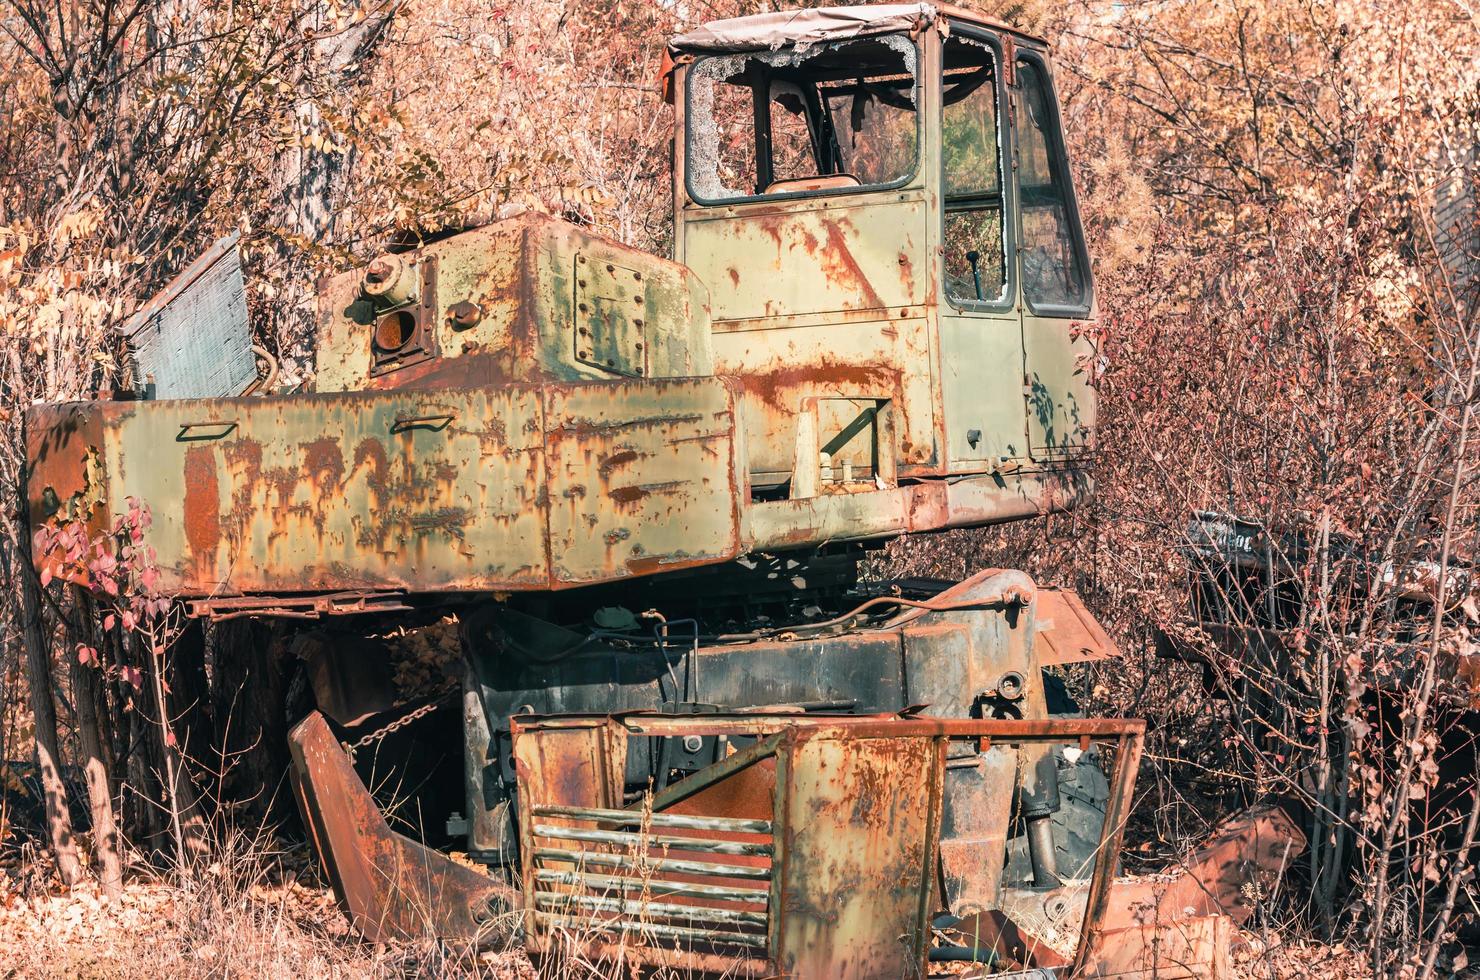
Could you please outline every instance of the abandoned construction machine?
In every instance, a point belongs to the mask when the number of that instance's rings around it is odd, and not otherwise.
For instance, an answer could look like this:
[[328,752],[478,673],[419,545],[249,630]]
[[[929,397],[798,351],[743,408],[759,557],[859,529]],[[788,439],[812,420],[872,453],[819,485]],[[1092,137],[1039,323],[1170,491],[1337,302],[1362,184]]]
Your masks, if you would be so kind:
[[[37,407],[28,414],[30,516],[36,526],[80,520],[102,535],[131,498],[150,504],[159,584],[197,616],[293,619],[317,707],[291,733],[295,790],[313,845],[354,924],[374,938],[422,931],[470,940],[513,929],[538,954],[573,944],[628,963],[743,976],[901,978],[959,959],[1001,976],[1223,976],[1232,913],[1212,879],[1166,905],[1151,886],[1115,880],[1118,841],[1136,778],[1142,723],[1081,717],[1043,668],[1112,656],[1112,644],[1071,591],[1040,587],[1019,571],[985,571],[961,583],[863,583],[859,563],[895,535],[1035,518],[1084,501],[1095,408],[1083,322],[1094,318],[1092,285],[1044,42],[964,9],[924,3],[771,13],[713,23],[671,41],[662,86],[674,109],[674,261],[649,255],[533,212],[384,255],[323,283],[313,390],[253,397],[119,400]],[[366,746],[453,718],[458,703],[457,804],[421,815],[447,827],[459,860],[392,829],[366,787]],[[461,673],[451,697],[410,699],[391,682],[383,636],[456,615]],[[429,784],[446,745],[427,737],[406,752],[414,777]]]

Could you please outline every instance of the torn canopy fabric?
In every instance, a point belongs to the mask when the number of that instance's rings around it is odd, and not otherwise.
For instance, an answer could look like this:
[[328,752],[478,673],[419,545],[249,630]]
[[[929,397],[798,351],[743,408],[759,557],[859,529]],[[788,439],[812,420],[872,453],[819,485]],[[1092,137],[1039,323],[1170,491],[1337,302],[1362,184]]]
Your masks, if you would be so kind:
[[838,7],[787,11],[714,21],[673,39],[669,46],[671,52],[744,52],[776,49],[788,45],[804,48],[819,43],[915,30],[933,23],[937,16],[937,8],[932,4],[917,3]]

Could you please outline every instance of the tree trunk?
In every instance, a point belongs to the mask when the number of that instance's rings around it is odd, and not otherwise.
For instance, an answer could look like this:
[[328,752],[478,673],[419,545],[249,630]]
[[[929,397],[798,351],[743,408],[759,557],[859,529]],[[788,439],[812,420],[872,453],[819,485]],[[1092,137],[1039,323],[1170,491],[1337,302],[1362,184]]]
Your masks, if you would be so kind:
[[113,804],[113,786],[105,747],[106,743],[102,722],[107,710],[101,668],[101,649],[105,638],[99,636],[96,606],[86,592],[74,586],[72,592],[74,613],[71,632],[74,650],[79,643],[94,649],[94,658],[90,664],[84,664],[77,658],[71,658],[71,674],[88,796],[94,855],[104,893],[111,901],[122,897],[122,866],[118,824]]
[[122,866],[117,823],[113,807],[111,785],[105,760],[99,722],[98,695],[102,685],[98,666],[80,664],[74,660],[72,668],[74,695],[77,703],[78,721],[89,800],[93,840],[93,850],[104,893],[111,901],[122,897]]
[[[50,843],[62,881],[70,887],[82,878],[83,869],[77,853],[60,762],[52,684],[50,646],[47,642],[41,623],[39,585],[30,567],[17,568],[20,610],[23,624],[22,646],[24,650],[30,700],[34,720],[36,756],[43,790],[46,819]],[[22,565],[24,557],[15,564]]]

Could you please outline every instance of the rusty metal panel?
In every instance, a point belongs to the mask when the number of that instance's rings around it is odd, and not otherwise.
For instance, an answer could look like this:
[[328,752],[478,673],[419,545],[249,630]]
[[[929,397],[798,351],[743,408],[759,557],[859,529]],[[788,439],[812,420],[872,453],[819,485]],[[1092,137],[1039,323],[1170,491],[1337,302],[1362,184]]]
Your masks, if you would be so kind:
[[411,390],[203,401],[96,403],[39,410],[30,415],[32,476],[28,484],[33,522],[85,512],[97,528],[125,510],[128,495],[149,504],[155,517],[147,539],[158,555],[161,589],[189,596],[279,592],[527,590],[595,582],[732,558],[741,551],[732,397],[719,379],[562,386]]
[[969,478],[951,482],[944,487],[947,518],[946,527],[965,527],[1008,522],[1072,509],[1088,501],[1093,489],[1093,480],[1082,470],[1057,471],[1049,469],[1035,469],[993,474],[984,478]]
[[[1006,794],[1011,795],[1012,749],[1089,738],[1117,740],[1118,776],[1099,853],[1114,855],[1137,769],[1143,722],[1098,719],[1024,721],[955,719],[889,715],[841,716],[753,713],[695,715],[638,714],[514,718],[512,728],[527,818],[520,827],[526,853],[537,857],[524,868],[530,922],[535,945],[566,941],[586,955],[701,972],[807,978],[915,976],[924,970],[940,845],[940,815],[948,749],[975,746],[997,760],[984,775],[1008,774]],[[761,740],[627,808],[549,804],[551,797],[600,798],[577,784],[573,773],[614,786],[625,777],[616,764],[623,741],[692,735]],[[1081,964],[1108,963],[1114,954],[1099,954],[1114,861],[1098,859],[1088,889],[1080,888],[1079,957]],[[535,766],[521,742],[546,737],[545,747],[564,746],[564,760],[545,753]],[[764,767],[774,754],[775,783]],[[684,790],[687,780],[699,781],[698,791]],[[606,764],[587,764],[605,751]]]
[[970,623],[929,622],[904,628],[901,632],[903,665],[908,688],[901,703],[926,706],[925,712],[936,716],[970,717],[974,699],[985,689],[985,676],[989,671],[976,662],[1001,653],[1004,646],[997,644],[982,647],[980,654],[974,647]]
[[[550,380],[563,380],[572,364],[580,378],[609,379],[613,373],[610,365],[574,360],[578,352],[571,341],[583,325],[589,329],[594,344],[615,345],[618,335],[628,335],[634,375],[651,378],[694,378],[715,374],[710,333],[709,294],[701,280],[688,268],[670,260],[652,256],[564,222],[533,218],[527,235],[531,266],[528,286],[532,299],[532,316],[540,338],[539,368]],[[594,307],[582,312],[575,296],[592,267],[612,279],[599,290],[633,311],[619,320],[594,316]],[[588,290],[599,281],[586,278]],[[630,335],[636,331],[643,335],[633,340]]]
[[740,976],[770,973],[763,959],[768,919],[766,881],[770,877],[771,831],[769,805],[764,815],[738,819],[657,807],[623,810],[623,782],[628,736],[626,728],[613,719],[595,718],[567,725],[544,726],[515,718],[513,751],[520,781],[521,838],[527,945],[538,952],[573,942],[584,946],[585,954],[614,967],[623,960]]
[[[945,448],[951,471],[965,473],[1006,469],[1029,456],[1020,379],[1015,374],[1022,357],[1022,336],[1015,309],[1002,313],[957,310],[948,302],[940,304],[938,317]],[[995,369],[992,381],[984,383],[984,370],[988,365]]]
[[723,384],[713,379],[590,386],[551,386],[547,391],[546,415],[549,437],[551,578],[560,586],[575,585],[732,558],[740,553],[739,496],[743,484],[735,466],[733,402]]
[[612,262],[592,261],[585,252],[576,254],[575,285],[576,312],[572,322],[572,342],[577,361],[611,373],[631,377],[642,377],[646,372],[646,312],[649,301],[642,271]]
[[1003,874],[1009,824],[1015,790],[1019,754],[1006,746],[995,746],[975,757],[974,765],[960,764],[945,771],[946,789],[954,805],[943,808],[939,850],[943,887],[942,904],[955,915],[963,916],[996,907]]
[[[525,929],[528,946],[537,951],[548,947],[545,931],[537,927],[535,871],[541,865],[535,849],[550,845],[550,839],[533,834],[536,826],[535,805],[608,809],[621,806],[625,739],[609,725],[588,726],[532,731],[513,741],[512,757],[519,784],[526,789],[516,796],[521,834],[520,856],[524,886]],[[541,816],[540,823],[579,827],[584,821]],[[569,891],[569,886],[550,886],[552,890]]]
[[[96,403],[74,403],[70,404],[33,406],[27,410],[25,435],[27,456],[26,484],[29,526],[36,529],[53,518],[63,521],[82,521],[94,533],[105,529],[111,521],[112,513],[107,506],[107,474],[103,467],[99,449],[103,444],[104,414]],[[38,553],[35,557],[39,567],[43,556]]]
[[1055,460],[1092,450],[1098,410],[1097,393],[1084,366],[1097,356],[1094,344],[1083,332],[1071,329],[1068,320],[1035,316],[1024,310],[1022,320],[1028,374],[1024,385],[1030,449],[1033,459],[1040,461]]
[[1079,965],[1073,975],[1078,978],[1102,980],[1117,978],[1124,980],[1231,980],[1235,975],[1229,953],[1233,928],[1232,920],[1220,915],[1184,916],[1173,922],[1154,925],[1107,929],[1099,933],[1094,955]]
[[1038,592],[1034,615],[1035,623],[1035,641],[1040,643],[1038,659],[1042,666],[1120,658],[1120,652],[1114,642],[1086,608],[1075,590],[1059,587],[1041,587]]
[[159,556],[163,588],[184,593],[306,591],[364,588],[421,590],[536,587],[546,579],[540,496],[544,478],[538,391],[509,390],[416,391],[99,406],[109,420],[104,446],[112,510],[118,511],[126,494],[151,504],[156,518],[148,540]]
[[[626,735],[616,728],[621,738],[614,740],[612,726],[602,724],[559,728],[530,729],[514,740],[513,759],[520,786],[535,788],[535,799],[544,804],[603,808],[620,807]],[[521,799],[521,809],[528,808],[530,798]]]
[[915,272],[925,267],[925,242],[930,213],[921,190],[834,199],[819,207],[815,200],[686,211],[682,259],[709,285],[713,320],[722,321],[915,306],[926,301],[924,277]]
[[517,895],[506,885],[391,830],[321,713],[313,712],[293,729],[288,740],[294,763],[293,788],[306,829],[339,901],[355,927],[372,941],[416,939],[430,933],[446,939],[496,941],[508,931],[506,913],[517,906]]
[[[798,449],[797,415],[815,399],[850,399],[889,403],[893,424],[892,445],[879,450],[891,453],[900,466],[932,466],[936,463],[935,430],[939,415],[939,399],[932,366],[932,328],[921,307],[900,307],[879,315],[791,318],[716,325],[714,342],[717,371],[734,376],[742,389],[749,464],[755,484],[779,483],[790,476]],[[817,445],[804,448],[820,453],[844,423],[817,430]]]
[[[377,310],[362,293],[365,270],[356,269],[321,281],[318,286],[319,314],[314,385],[321,392],[397,387],[412,383],[425,386],[482,383],[516,378],[516,335],[528,314],[523,284],[525,227],[521,223],[502,222],[421,250],[439,260],[432,309],[437,322],[423,325],[432,330],[441,359],[372,376],[372,337]],[[465,300],[474,304],[477,320],[466,328],[436,315]],[[417,252],[398,257],[397,264],[416,257]]]
[[[550,216],[530,213],[513,217],[408,252],[380,257],[365,268],[346,272],[320,283],[320,321],[315,383],[319,391],[609,380],[615,377],[693,377],[713,374],[706,290],[694,274],[678,264],[602,238]],[[372,371],[377,359],[371,341],[379,318],[397,309],[411,316],[439,356]],[[420,282],[409,276],[404,288],[366,280],[428,264],[435,264],[436,276]]]
[[[939,399],[933,355],[934,325],[926,320],[926,304],[934,302],[927,287],[929,210],[921,191],[893,194],[733,206],[720,209],[685,208],[680,256],[710,288],[717,372],[736,376],[744,386],[744,421],[753,483],[780,483],[790,474],[797,447],[796,414],[810,398],[890,400],[896,414],[897,444],[879,449],[909,466],[937,463],[935,431]],[[819,431],[822,445],[835,433]]]
[[774,947],[779,966],[790,976],[893,980],[920,972],[928,940],[924,910],[930,898],[940,806],[943,745],[930,739],[838,739],[819,734],[798,739],[780,767],[783,836],[778,843],[782,873],[773,890],[781,902]]
[[1169,873],[1116,881],[1112,913],[1105,919],[1107,928],[1162,925],[1184,917],[1190,909],[1199,915],[1224,915],[1240,928],[1255,913],[1259,898],[1270,894],[1308,845],[1304,834],[1279,807],[1261,806],[1236,815],[1220,823],[1209,840]]
[[912,496],[912,488],[898,488],[890,490],[826,495],[796,500],[756,501],[745,510],[747,537],[753,550],[802,547],[812,543],[861,539],[894,535],[911,529],[909,506]]

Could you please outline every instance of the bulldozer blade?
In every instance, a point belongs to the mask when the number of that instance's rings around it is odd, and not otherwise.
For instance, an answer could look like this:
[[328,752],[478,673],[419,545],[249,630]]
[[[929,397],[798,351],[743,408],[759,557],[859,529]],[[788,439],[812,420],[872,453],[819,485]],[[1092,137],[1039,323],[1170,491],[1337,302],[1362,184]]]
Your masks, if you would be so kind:
[[371,941],[403,940],[423,936],[478,943],[498,940],[515,920],[504,914],[518,907],[514,890],[405,836],[392,831],[321,712],[314,711],[290,732],[294,793],[312,843],[339,902],[353,926]]

